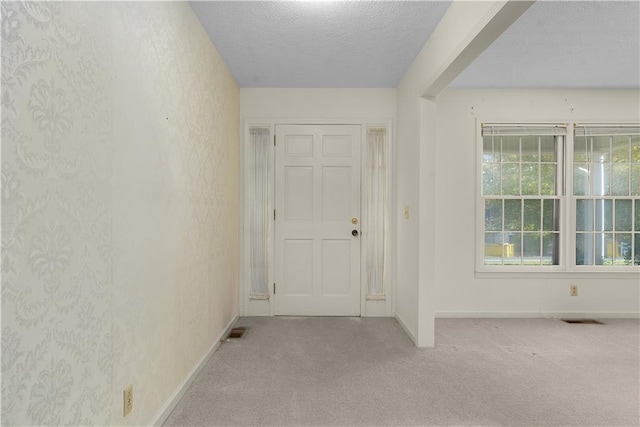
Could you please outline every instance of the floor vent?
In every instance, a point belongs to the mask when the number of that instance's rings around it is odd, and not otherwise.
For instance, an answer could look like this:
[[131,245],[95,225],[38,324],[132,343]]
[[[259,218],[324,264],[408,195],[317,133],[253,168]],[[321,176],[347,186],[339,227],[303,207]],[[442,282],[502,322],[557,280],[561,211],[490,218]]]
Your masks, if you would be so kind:
[[605,324],[601,322],[593,319],[562,319],[562,321],[571,324],[593,324],[602,325]]
[[233,328],[232,328],[227,338],[242,338],[244,335],[247,329],[246,327],[235,327]]

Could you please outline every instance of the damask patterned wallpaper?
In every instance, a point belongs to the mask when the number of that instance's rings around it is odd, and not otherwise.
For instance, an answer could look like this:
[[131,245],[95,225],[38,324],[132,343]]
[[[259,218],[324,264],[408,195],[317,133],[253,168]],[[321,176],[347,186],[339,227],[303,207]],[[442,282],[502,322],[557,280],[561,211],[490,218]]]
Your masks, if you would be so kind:
[[[76,3],[2,2],[2,158],[2,425],[148,425],[237,313],[238,239],[238,87],[187,3]],[[131,382],[134,386],[134,412],[122,419],[122,389]]]

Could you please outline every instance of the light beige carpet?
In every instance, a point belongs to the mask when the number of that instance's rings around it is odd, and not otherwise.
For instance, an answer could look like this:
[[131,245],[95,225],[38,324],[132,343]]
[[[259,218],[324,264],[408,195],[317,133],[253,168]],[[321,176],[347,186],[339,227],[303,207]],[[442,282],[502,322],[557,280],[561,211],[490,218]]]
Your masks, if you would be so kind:
[[553,426],[630,426],[640,424],[639,393],[639,322],[635,320],[605,320],[606,325],[570,325],[557,320],[539,319],[444,319],[436,321],[436,349],[417,349],[394,319],[365,318],[242,318],[237,325],[250,327],[244,338],[226,343],[216,352],[166,422],[168,426],[219,425],[455,425]]

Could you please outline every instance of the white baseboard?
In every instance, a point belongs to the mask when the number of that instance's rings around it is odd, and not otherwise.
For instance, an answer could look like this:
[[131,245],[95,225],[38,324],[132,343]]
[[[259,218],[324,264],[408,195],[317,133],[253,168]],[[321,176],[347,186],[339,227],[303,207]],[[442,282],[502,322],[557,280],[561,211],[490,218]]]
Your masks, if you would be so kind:
[[636,312],[593,312],[582,311],[552,312],[509,312],[471,311],[467,312],[459,311],[440,311],[436,313],[436,318],[584,318],[607,319],[640,319],[640,313]]
[[396,320],[404,330],[405,332],[415,345],[417,346],[417,339],[400,317],[396,314],[395,317]]
[[201,371],[220,345],[222,339],[228,335],[233,327],[239,319],[239,316],[235,316],[227,325],[222,333],[209,350],[204,356],[196,365],[179,386],[173,394],[162,407],[152,424],[154,426],[162,426],[175,408],[178,403]]

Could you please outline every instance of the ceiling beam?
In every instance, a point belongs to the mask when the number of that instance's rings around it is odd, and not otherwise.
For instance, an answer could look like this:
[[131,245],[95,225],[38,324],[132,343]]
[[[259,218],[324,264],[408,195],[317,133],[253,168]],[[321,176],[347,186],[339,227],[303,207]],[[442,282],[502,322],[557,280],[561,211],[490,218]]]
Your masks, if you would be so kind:
[[398,301],[396,315],[404,322],[409,321],[409,329],[415,334],[417,347],[431,347],[435,346],[436,250],[436,221],[435,208],[437,201],[436,175],[437,127],[437,95],[445,88],[479,55],[532,5],[533,1],[454,1],[410,67],[397,88],[397,118],[398,162],[402,162],[402,168],[397,171],[398,200],[405,206],[418,206],[418,239],[414,240],[415,230],[411,223],[401,221],[398,225],[397,248],[397,270],[412,270],[417,268],[417,283],[405,282],[397,288]]
[[[444,89],[536,1],[525,0],[511,0],[509,1],[454,1],[415,59],[399,85],[399,89],[415,93],[420,96],[435,97]],[[412,86],[400,88],[407,85]]]

